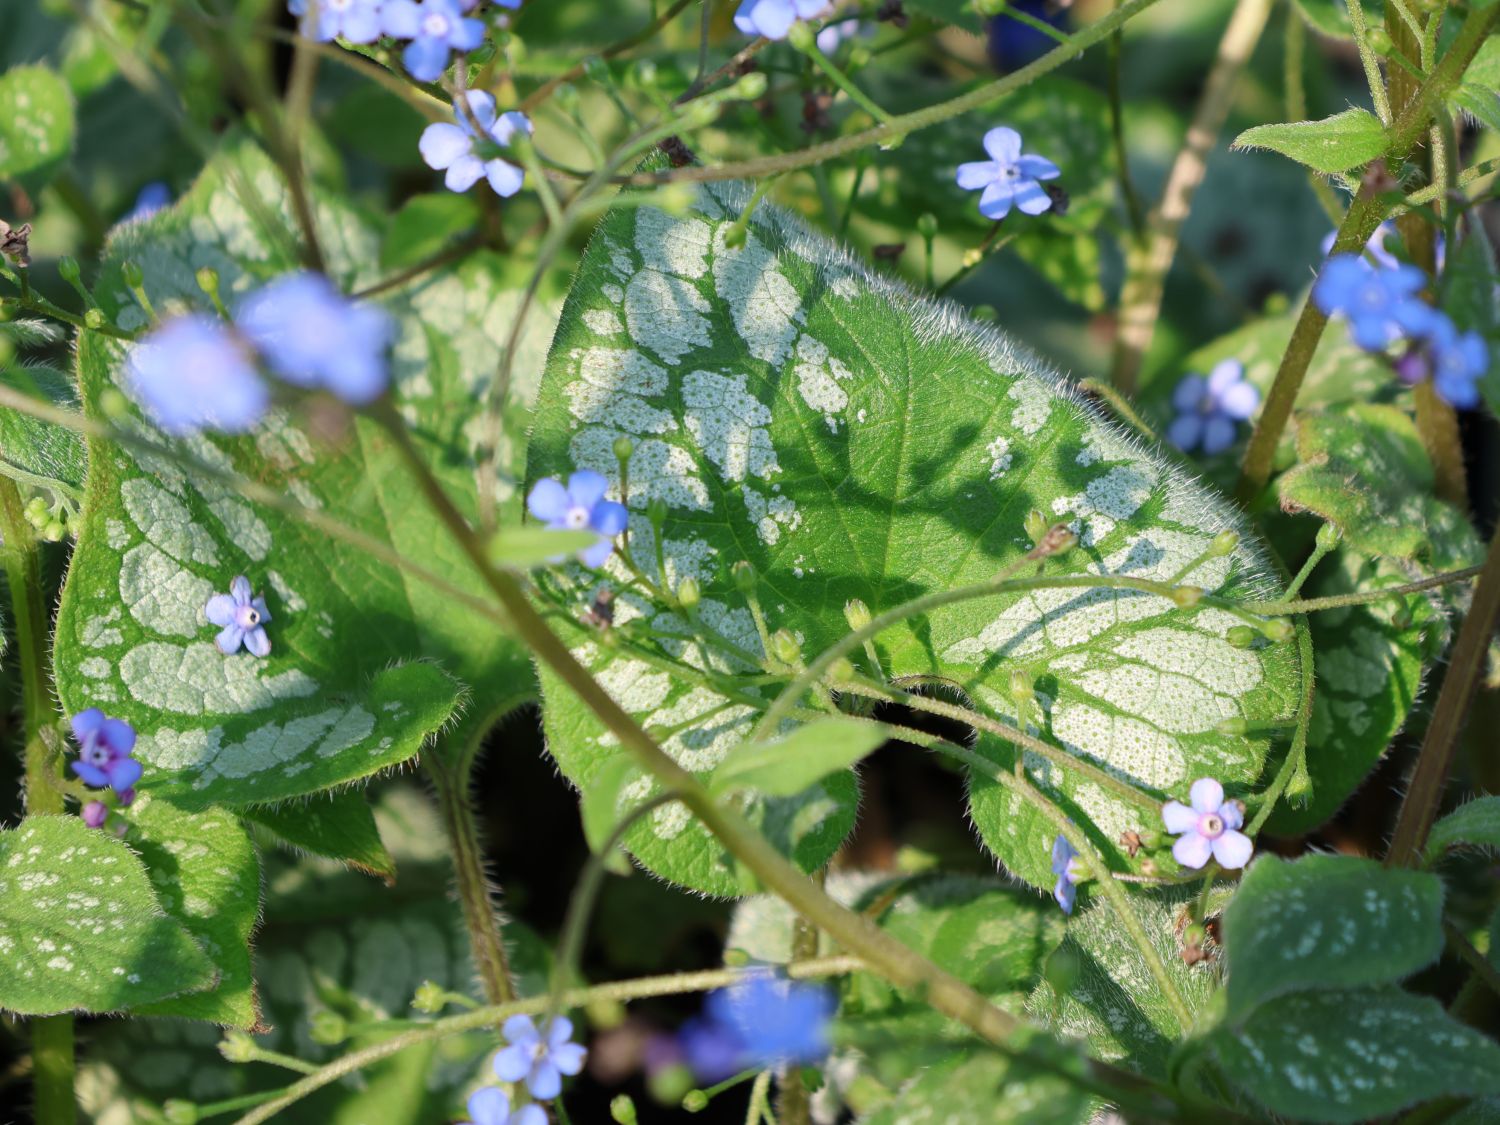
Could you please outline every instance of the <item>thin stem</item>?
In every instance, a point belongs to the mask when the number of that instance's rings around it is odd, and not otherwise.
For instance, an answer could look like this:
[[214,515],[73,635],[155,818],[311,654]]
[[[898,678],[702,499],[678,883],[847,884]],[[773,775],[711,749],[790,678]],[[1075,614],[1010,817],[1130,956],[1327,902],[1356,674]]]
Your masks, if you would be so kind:
[[1336,548],[1337,543],[1324,543],[1320,535],[1311,553],[1298,572],[1288,585],[1281,601],[1288,602],[1295,598],[1315,569],[1327,555]]
[[11,305],[41,313],[54,319],[72,326],[80,331],[92,331],[118,339],[130,341],[136,339],[136,334],[123,330],[105,321],[96,328],[90,326],[84,318],[65,309],[39,294],[33,293],[28,295],[0,297],[0,308]]
[[769,1092],[772,1075],[771,1070],[764,1070],[757,1075],[751,1089],[745,1121],[745,1125],[760,1125],[769,1115]]
[[1256,814],[1245,830],[1252,838],[1259,832],[1294,779],[1300,774],[1306,783],[1306,748],[1309,735],[1315,690],[1315,654],[1310,631],[1305,622],[1300,622],[1297,629],[1301,694],[1293,739],[1282,765],[1272,783],[1263,794]]
[[[781,1125],[811,1125],[811,1096],[802,1079],[800,1066],[789,1064],[782,1067],[778,1076],[777,1116]],[[811,960],[817,956],[819,945],[819,935],[816,925],[799,916],[794,921],[791,955],[793,961]]]
[[1449,948],[1469,966],[1473,978],[1488,987],[1496,998],[1500,998],[1500,973],[1487,957],[1480,953],[1451,920],[1444,918],[1443,929]]
[[[598,52],[597,57],[607,60],[621,55],[650,40],[694,0],[676,0],[640,31]],[[521,112],[529,114],[554,93],[561,85],[578,80],[586,74],[587,66],[580,62],[563,73],[549,80],[522,100],[518,107]],[[709,0],[702,0],[705,7],[705,21]]]
[[[1120,191],[1125,203],[1132,233],[1139,239],[1145,236],[1147,217],[1130,171],[1124,126],[1123,102],[1121,92],[1123,36],[1121,31],[1117,30],[1109,37],[1108,48],[1107,92],[1110,111],[1111,127]],[[1119,8],[1119,0],[1116,0],[1115,7]]]
[[401,287],[423,276],[452,262],[460,260],[481,246],[484,242],[482,235],[474,234],[414,264],[351,294],[354,299],[366,299]]
[[1392,112],[1380,70],[1378,58],[1369,45],[1367,24],[1361,0],[1349,0],[1347,7],[1352,31],[1376,112],[1383,123],[1390,124],[1392,120]]
[[834,63],[825,56],[815,43],[810,43],[805,53],[806,57],[831,81],[855,103],[878,122],[888,125],[893,119],[892,115],[877,105]]
[[1159,204],[1149,218],[1146,239],[1128,254],[1127,275],[1122,291],[1111,381],[1125,395],[1133,393],[1158,320],[1166,279],[1175,256],[1180,233],[1205,174],[1207,159],[1232,104],[1239,77],[1260,39],[1271,11],[1271,0],[1238,0],[1219,44],[1218,50],[1182,147],[1170,168]]
[[1471,579],[1483,573],[1485,566],[1476,566],[1443,573],[1402,585],[1375,590],[1314,598],[1241,603],[1242,608],[1269,616],[1288,616],[1373,603]]

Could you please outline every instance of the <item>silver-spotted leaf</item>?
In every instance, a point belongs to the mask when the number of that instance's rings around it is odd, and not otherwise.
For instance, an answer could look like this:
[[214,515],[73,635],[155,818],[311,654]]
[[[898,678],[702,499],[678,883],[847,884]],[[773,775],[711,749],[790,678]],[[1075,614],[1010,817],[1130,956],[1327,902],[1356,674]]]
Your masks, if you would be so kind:
[[58,74],[44,65],[17,66],[0,75],[0,177],[11,179],[28,174],[45,172],[57,167],[73,148],[76,128],[73,92]]
[[[924,594],[991,579],[1030,550],[1023,523],[1033,508],[1078,530],[1080,547],[1051,566],[1053,573],[1169,580],[1188,567],[1193,582],[1228,598],[1270,596],[1277,588],[1248,532],[1230,557],[1198,562],[1217,531],[1241,525],[1230,506],[1092,413],[1048,366],[1001,334],[876,276],[775,208],[757,208],[742,247],[727,247],[724,233],[749,198],[743,184],[702,187],[688,212],[674,217],[646,205],[615,210],[595,234],[563,313],[541,392],[528,469],[531,479],[596,469],[619,497],[618,438],[629,437],[629,549],[641,573],[672,588],[691,576],[703,592],[695,623],[642,594],[618,556],[609,563],[616,631],[603,645],[582,622],[601,584],[576,568],[549,589],[576,655],[685,767],[705,778],[743,737],[772,690],[750,679],[763,650],[749,604],[728,571],[745,560],[757,576],[756,597],[771,630],[787,629],[810,656],[845,634],[844,602],[858,596],[877,614]],[[1013,671],[1030,677],[1041,705],[1041,736],[1160,795],[1183,795],[1193,779],[1210,774],[1240,792],[1259,776],[1268,744],[1263,725],[1291,716],[1299,672],[1291,645],[1236,649],[1224,637],[1237,618],[1207,605],[1186,612],[1154,593],[1075,588],[999,594],[937,609],[882,634],[876,645],[887,676],[942,676],[982,708],[1007,717]],[[659,875],[716,894],[747,889],[708,833],[676,804],[661,807],[626,839],[631,850]],[[844,773],[793,799],[745,799],[766,832],[806,866],[824,863],[852,823],[853,780]],[[1052,823],[985,777],[975,777],[970,807],[986,842],[1014,872],[1049,887]],[[1117,838],[1153,819],[1066,768],[1027,758],[1033,779],[1089,831],[1113,862],[1125,863]],[[567,776],[585,788],[602,761],[623,752],[585,707],[545,673],[547,744]],[[654,501],[666,508],[659,553],[646,507]],[[988,739],[979,748],[1009,770],[1010,746]],[[1219,723],[1239,716],[1261,734],[1221,735]]]
[[[984,1122],[988,1125],[1073,1125],[1090,1119],[1091,1098],[1081,1083],[1024,1060],[1006,1057],[974,1043],[954,1051],[950,1057],[916,1073],[891,1102],[858,1119],[860,1125],[915,1125],[919,1122]],[[1081,1075],[1084,1064],[1081,1057],[1069,1060],[1060,1047],[1054,1050],[1055,1060]]]

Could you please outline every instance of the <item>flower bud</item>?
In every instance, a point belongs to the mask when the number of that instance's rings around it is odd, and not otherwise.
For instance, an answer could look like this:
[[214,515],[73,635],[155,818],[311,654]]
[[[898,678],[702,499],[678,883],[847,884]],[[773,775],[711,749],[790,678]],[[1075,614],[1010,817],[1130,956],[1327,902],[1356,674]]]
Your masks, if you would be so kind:
[[736,222],[728,227],[725,233],[724,240],[726,248],[735,249],[743,247],[747,239],[747,225]]
[[855,598],[849,600],[844,607],[844,615],[851,630],[856,631],[867,627],[872,619],[870,610],[862,600]]
[[90,308],[84,312],[84,322],[86,327],[92,330],[97,330],[103,327],[106,323],[104,315],[101,310],[94,308]]
[[734,88],[735,97],[747,101],[754,101],[764,96],[768,86],[767,76],[758,71],[753,71],[739,78]]
[[1044,977],[1057,996],[1066,996],[1071,994],[1082,973],[1082,961],[1077,948],[1070,943],[1065,942],[1049,955],[1044,965]]
[[598,55],[590,55],[583,60],[582,65],[584,73],[591,81],[603,85],[612,84],[613,78],[606,61]]
[[100,801],[90,801],[85,803],[80,811],[80,815],[85,824],[91,828],[101,828],[108,817],[108,807]]
[[697,1113],[707,1108],[709,1102],[709,1098],[706,1092],[700,1089],[695,1089],[689,1091],[683,1098],[681,1104],[683,1109],[690,1113]]
[[196,1125],[200,1118],[199,1110],[196,1104],[180,1099],[170,1099],[163,1104],[162,1108],[163,1116],[168,1125]]
[[1038,543],[1045,534],[1049,526],[1048,518],[1040,510],[1034,508],[1026,516],[1023,523],[1023,527],[1028,539],[1034,544]]
[[628,461],[634,452],[634,445],[631,438],[622,434],[613,441],[613,453],[619,461]]
[[1077,544],[1078,536],[1066,524],[1058,523],[1047,529],[1028,556],[1033,559],[1042,559],[1067,552]]
[[1028,702],[1034,698],[1035,693],[1031,677],[1027,672],[1016,668],[1010,673],[1009,688],[1011,696],[1018,703]]
[[699,582],[691,576],[683,579],[679,585],[676,594],[678,603],[686,610],[693,610],[698,606],[701,600],[701,590]]
[[64,256],[57,261],[57,269],[60,276],[71,286],[77,287],[81,281],[81,271],[78,261],[70,256]]
[[1184,585],[1173,588],[1170,596],[1172,601],[1180,608],[1190,608],[1197,605],[1201,600],[1205,592],[1201,587]]
[[1267,639],[1277,643],[1283,642],[1291,639],[1296,631],[1293,625],[1287,618],[1270,618],[1263,621],[1260,625],[1260,631]]
[[918,233],[925,239],[931,240],[935,237],[939,229],[938,218],[932,212],[925,212],[917,219],[916,226]]
[[816,49],[815,35],[810,26],[801,19],[792,24],[786,36],[787,42],[796,50],[802,53],[809,53]]
[[665,522],[668,512],[666,503],[658,497],[653,497],[647,504],[646,512],[648,520],[654,528],[660,528]]
[[1257,636],[1256,631],[1245,625],[1232,626],[1227,632],[1225,638],[1231,646],[1241,649],[1247,649],[1254,644]]
[[[618,1094],[610,1101],[610,1112],[612,1121],[619,1125],[638,1125],[638,1116],[635,1104],[628,1094]],[[707,1100],[705,1095],[704,1103],[706,1107]]]
[[792,665],[800,664],[802,655],[799,644],[789,630],[783,628],[777,630],[771,637],[772,655],[785,664]]
[[833,683],[847,683],[854,680],[856,673],[855,667],[847,657],[840,656],[832,662],[826,674],[826,679]]
[[55,519],[48,522],[41,530],[41,535],[47,542],[60,542],[66,534],[66,526],[60,521]]
[[571,83],[564,83],[555,88],[552,95],[553,102],[565,113],[570,115],[579,109],[580,102],[580,95],[576,86]]
[[1327,552],[1336,548],[1342,537],[1342,532],[1335,524],[1325,523],[1319,528],[1316,538],[1317,547],[1322,551]]
[[757,583],[757,577],[754,569],[748,561],[742,560],[735,563],[731,569],[731,573],[736,586],[740,592],[748,594],[755,590]]
[[144,282],[144,276],[140,266],[134,260],[126,260],[121,266],[122,277],[129,288],[140,288]]
[[648,57],[636,60],[632,65],[630,74],[632,82],[638,89],[654,89],[659,83],[658,69],[656,63]]
[[1191,923],[1183,931],[1183,941],[1185,945],[1193,947],[1200,947],[1207,936],[1206,928],[1201,923]]
[[429,979],[423,981],[416,991],[411,1005],[415,1010],[428,1014],[434,1014],[441,1011],[446,1005],[446,991],[435,982]]
[[1215,726],[1218,733],[1228,736],[1238,736],[1246,734],[1248,729],[1248,723],[1243,717],[1233,716],[1222,720]]
[[348,1025],[346,1019],[337,1013],[325,1008],[317,1011],[311,1016],[309,1030],[312,1041],[326,1045],[337,1045],[348,1039]]
[[1240,534],[1230,528],[1217,533],[1211,543],[1207,553],[1210,558],[1220,558],[1229,556],[1238,547],[1240,540]]
[[1377,55],[1386,56],[1390,54],[1393,46],[1391,38],[1384,28],[1379,27],[1367,28],[1366,35],[1366,41],[1371,50]]
[[234,1063],[248,1063],[256,1056],[257,1048],[251,1036],[242,1031],[231,1029],[226,1031],[218,1046],[220,1054],[228,1061]]

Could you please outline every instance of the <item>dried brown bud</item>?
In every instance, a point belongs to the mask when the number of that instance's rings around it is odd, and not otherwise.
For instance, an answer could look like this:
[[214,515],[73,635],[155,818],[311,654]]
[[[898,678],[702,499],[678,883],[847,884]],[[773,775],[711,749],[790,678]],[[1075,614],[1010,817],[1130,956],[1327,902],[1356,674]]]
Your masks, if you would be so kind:
[[674,168],[680,168],[696,162],[696,156],[686,145],[679,136],[674,135],[666,138],[659,143],[659,147]]
[[18,227],[12,227],[3,220],[0,220],[0,254],[14,262],[19,267],[24,268],[30,266],[29,245],[29,238],[32,232],[31,223],[24,223]]
[[890,244],[880,244],[873,247],[873,255],[877,261],[891,262],[899,258],[904,251],[904,243],[892,243]]
[[614,621],[614,611],[613,607],[616,595],[609,587],[602,587],[596,595],[590,608],[584,615],[585,622],[592,627],[602,630],[610,628]]
[[1129,856],[1133,858],[1137,855],[1143,845],[1139,833],[1132,831],[1123,832],[1119,838],[1119,843],[1126,849]]
[[1027,557],[1034,560],[1044,559],[1071,549],[1078,541],[1077,535],[1065,524],[1060,523],[1052,526],[1046,531],[1033,549],[1028,553]]

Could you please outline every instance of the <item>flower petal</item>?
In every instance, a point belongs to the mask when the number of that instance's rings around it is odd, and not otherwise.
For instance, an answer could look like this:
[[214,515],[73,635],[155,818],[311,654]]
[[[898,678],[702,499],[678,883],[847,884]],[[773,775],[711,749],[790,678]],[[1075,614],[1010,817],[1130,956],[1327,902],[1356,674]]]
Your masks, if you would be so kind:
[[1213,778],[1200,778],[1193,783],[1190,789],[1190,802],[1193,809],[1200,813],[1217,813],[1224,800],[1224,792],[1221,784]]
[[247,631],[244,638],[244,647],[254,656],[263,658],[269,655],[272,647],[267,631],[263,628],[257,628]]
[[95,788],[106,788],[109,784],[109,779],[104,770],[91,764],[76,760],[70,763],[70,767],[75,774],[88,785]]
[[1053,896],[1065,914],[1071,915],[1075,904],[1077,891],[1075,885],[1065,877],[1059,877],[1054,887]]
[[1207,417],[1204,421],[1202,444],[1203,452],[1208,455],[1216,455],[1225,451],[1234,444],[1236,433],[1234,422],[1223,414],[1217,413]]
[[97,736],[102,729],[105,722],[104,712],[98,708],[89,708],[73,716],[71,723],[71,728],[74,738],[81,743],[93,736]]
[[469,18],[458,20],[449,37],[449,44],[457,49],[466,51],[475,49],[483,42],[485,26],[481,20]]
[[230,624],[233,620],[236,608],[236,604],[232,596],[227,594],[217,594],[210,598],[205,607],[205,616],[210,623],[221,627]]
[[120,794],[129,789],[140,779],[143,773],[143,765],[134,759],[126,757],[117,759],[104,768],[110,787]]
[[466,154],[459,157],[446,171],[444,185],[451,191],[458,193],[465,192],[477,182],[484,173],[484,164],[479,158],[471,154]]
[[624,505],[613,501],[602,500],[594,505],[590,515],[590,527],[601,535],[614,536],[624,531],[628,523],[628,512]]
[[484,167],[487,181],[498,196],[508,198],[518,193],[524,182],[524,170],[518,166],[497,158],[485,162]]
[[998,176],[999,169],[996,163],[992,161],[962,163],[957,169],[956,180],[959,187],[966,190],[980,190],[996,180]]
[[379,7],[355,7],[346,14],[343,21],[343,35],[348,41],[359,44],[372,43],[381,36],[381,19]]
[[253,594],[253,589],[247,577],[240,575],[233,579],[230,586],[230,593],[238,606],[246,606],[250,604]]
[[598,569],[604,566],[614,549],[614,542],[612,538],[602,537],[594,544],[578,552],[577,557],[583,565],[592,569]]
[[1046,180],[1060,177],[1061,171],[1053,162],[1041,156],[1033,154],[1026,154],[1019,157],[1017,167],[1022,177],[1035,180]]
[[423,132],[419,140],[419,153],[426,164],[437,171],[447,169],[458,159],[472,151],[473,138],[457,125],[443,122],[431,124]]
[[471,117],[483,133],[489,135],[496,121],[497,109],[494,97],[486,91],[470,90],[467,95],[468,110],[467,115],[459,113],[455,104],[455,112],[459,120],[465,122]]
[[99,740],[113,755],[128,756],[133,752],[137,738],[136,732],[130,724],[121,719],[106,719],[101,728]]
[[1184,453],[1191,452],[1198,447],[1203,437],[1204,420],[1202,415],[1195,413],[1185,413],[1177,416],[1169,426],[1166,436],[1168,442]]
[[1015,188],[1015,206],[1026,215],[1039,215],[1052,208],[1052,198],[1035,180],[1025,180],[1018,182]]
[[562,1087],[561,1074],[557,1066],[553,1065],[548,1057],[544,1056],[536,1061],[526,1081],[527,1088],[535,1099],[546,1101],[557,1097],[561,1092]]
[[511,1118],[509,1097],[500,1087],[484,1087],[472,1093],[467,1102],[467,1111],[474,1125],[507,1125]]
[[1198,832],[1193,831],[1179,837],[1172,849],[1173,855],[1179,864],[1190,869],[1200,869],[1206,865],[1212,854],[1212,847],[1209,840]]
[[1212,842],[1212,854],[1220,866],[1229,870],[1243,868],[1249,861],[1253,853],[1253,843],[1249,837],[1238,831],[1227,830]]
[[1219,408],[1223,414],[1236,420],[1246,420],[1252,416],[1260,403],[1260,391],[1255,385],[1247,381],[1241,381],[1227,388],[1219,397]]
[[413,0],[386,0],[380,10],[381,21],[386,34],[396,38],[413,39],[419,34],[421,14],[418,4]]
[[255,598],[252,602],[252,608],[259,614],[260,618],[263,623],[272,620],[272,616],[269,611],[264,598]]
[[557,1016],[547,1025],[546,1040],[549,1047],[554,1049],[572,1039],[574,1031],[574,1026],[571,1020],[564,1016]]
[[1207,380],[1200,374],[1188,374],[1179,381],[1173,392],[1172,405],[1179,412],[1193,411],[1198,408],[1207,390]]
[[1175,835],[1194,830],[1197,824],[1197,814],[1187,806],[1176,800],[1170,800],[1162,806],[1162,816],[1163,822],[1168,832]]
[[608,486],[608,481],[603,475],[592,470],[581,470],[570,474],[567,491],[576,505],[586,509],[592,509],[604,496]]
[[1015,190],[1010,185],[996,182],[989,185],[980,198],[979,209],[984,216],[993,220],[1003,219],[1010,211]]
[[435,38],[419,38],[413,40],[403,52],[403,62],[410,74],[421,81],[435,81],[440,78],[447,65],[450,52],[447,43]]
[[231,624],[223,629],[215,638],[215,644],[224,655],[231,655],[238,652],[244,639],[245,631],[236,624]]
[[546,1114],[542,1108],[534,1104],[529,1104],[518,1109],[515,1115],[510,1118],[504,1125],[548,1125]]
[[534,485],[527,498],[527,508],[531,515],[539,520],[550,523],[562,520],[566,515],[572,503],[567,489],[557,479],[548,477],[540,480]]
[[568,1042],[562,1042],[554,1045],[551,1051],[551,1060],[560,1072],[565,1075],[575,1075],[581,1072],[587,1053],[586,1049],[579,1044]]
[[1217,399],[1234,385],[1240,382],[1244,376],[1243,364],[1236,358],[1230,357],[1218,362],[1210,372],[1207,381],[1207,388],[1210,394]]
[[509,1043],[514,1044],[524,1043],[533,1044],[541,1041],[541,1035],[532,1017],[523,1014],[510,1016],[502,1026],[502,1034]]
[[522,1042],[501,1049],[496,1055],[492,1063],[492,1070],[501,1081],[516,1082],[524,1079],[530,1070],[531,1058],[528,1046]]
[[1015,130],[1007,126],[1001,126],[988,130],[983,139],[983,145],[986,151],[996,162],[1007,165],[1014,165],[1020,156],[1022,144],[1021,135]]
[[1219,814],[1224,824],[1227,829],[1238,829],[1242,827],[1244,819],[1242,803],[1237,801],[1227,801],[1219,808]]

